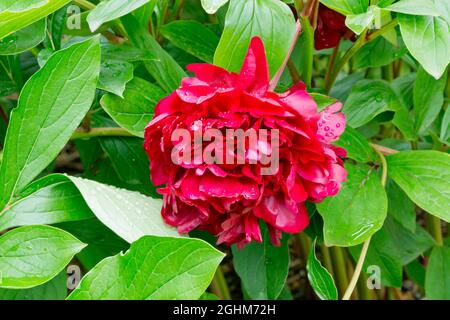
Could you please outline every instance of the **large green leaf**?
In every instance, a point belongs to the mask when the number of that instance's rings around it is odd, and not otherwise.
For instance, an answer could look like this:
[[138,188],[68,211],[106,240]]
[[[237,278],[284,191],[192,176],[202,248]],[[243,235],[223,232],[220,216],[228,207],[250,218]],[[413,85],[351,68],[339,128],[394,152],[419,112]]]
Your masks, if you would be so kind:
[[357,52],[353,58],[355,68],[376,68],[387,65],[404,55],[408,51],[404,45],[395,46],[388,41],[382,37],[379,37],[372,41],[371,41],[365,45]]
[[447,108],[443,117],[440,133],[440,139],[445,142],[450,142],[450,108],[448,105]]
[[0,4],[0,12],[8,11],[9,12],[17,12],[26,11],[31,9],[40,7],[48,2],[48,0],[3,0]]
[[153,300],[168,299],[197,299],[203,294],[210,283],[218,266],[224,255],[202,240],[195,239],[145,236],[132,244],[130,248],[125,254],[121,254],[105,259],[90,271],[82,280],[79,285],[68,298],[84,300],[91,299],[126,299],[138,300],[149,299]]
[[1,209],[9,202],[16,192],[21,190],[45,168],[58,154],[89,109],[94,97],[100,66],[100,55],[99,38],[95,37],[73,45],[52,55],[45,65],[29,79],[21,92],[17,108],[13,110],[8,128],[0,173],[0,183],[2,190],[0,202]]
[[328,7],[344,15],[355,14],[360,14],[366,12],[368,8],[369,4],[369,0],[321,0],[319,1]]
[[440,246],[442,247],[435,247],[431,253],[430,259],[428,263],[425,279],[425,294],[428,299],[450,300],[450,274],[448,271],[450,268],[450,247]]
[[134,68],[132,64],[126,61],[118,60],[104,60],[101,64],[100,75],[98,84],[98,88],[114,94],[120,97],[123,97],[123,93],[125,89],[127,83],[133,79],[133,70]]
[[404,41],[411,54],[417,59],[427,72],[437,79],[441,77],[450,61],[450,26],[443,18],[430,16],[418,16],[398,14],[401,33]]
[[203,7],[205,11],[209,14],[213,14],[216,13],[217,10],[229,1],[230,0],[201,0],[202,7]]
[[[38,7],[32,7],[31,9],[24,11],[13,12],[5,11],[0,11],[0,39],[29,25],[35,22],[40,20],[50,14],[59,9],[71,1],[69,0],[48,0],[45,4]],[[25,7],[25,2],[21,0],[20,4]],[[9,6],[7,4],[6,8]]]
[[43,284],[56,276],[85,245],[77,239],[65,231],[49,226],[25,226],[10,231],[0,237],[0,269],[2,272],[2,277],[0,283],[0,287],[11,288],[28,288]]
[[450,267],[450,247],[440,246],[434,248],[431,254],[428,264],[426,272],[425,285],[425,291],[427,299],[433,299],[450,300],[450,275],[449,271]]
[[217,35],[205,26],[196,21],[178,20],[164,25],[161,29],[161,34],[176,46],[181,49],[206,62],[212,63],[215,50],[219,42]]
[[435,16],[439,16],[440,14],[438,10],[434,4],[432,0],[401,0],[397,2],[383,8],[383,9],[400,13],[408,14],[412,15]]
[[0,289],[0,300],[65,300],[67,293],[67,275],[65,271],[63,271],[51,280],[41,285],[32,288],[26,289]]
[[387,196],[378,176],[374,168],[364,165],[353,165],[347,162],[345,166],[348,174],[347,181],[343,184],[339,193],[335,196],[326,198],[323,202],[317,205],[317,209],[324,219],[324,240],[327,245],[350,246],[356,245],[363,242],[381,228],[385,219],[387,212]]
[[117,96],[111,94],[107,94],[103,96],[100,102],[102,106],[109,115],[122,127],[136,136],[143,137],[145,127],[152,119],[154,112],[154,107],[160,99],[162,99],[165,95],[164,91],[158,87],[140,78],[135,77],[134,79],[127,84],[123,95],[123,99]]
[[386,186],[386,190],[388,197],[388,214],[391,216],[406,229],[414,232],[416,228],[416,214],[414,204],[408,197],[404,192],[393,180],[389,179]]
[[318,297],[323,300],[338,300],[338,293],[333,278],[326,268],[322,266],[322,265],[315,255],[315,241],[311,248],[309,254],[306,269],[307,267],[308,278],[311,285]]
[[251,299],[260,300],[275,300],[280,294],[287,278],[289,266],[289,250],[286,237],[283,237],[281,246],[277,247],[272,244],[270,238],[267,228],[263,227],[262,230],[263,243],[253,242],[247,244],[243,249],[238,249],[234,246],[232,246],[234,267],[240,278],[244,288]]
[[418,206],[430,213],[450,223],[450,155],[442,152],[434,151],[404,151],[387,157],[388,165],[389,175],[405,192]]
[[149,34],[147,29],[143,26],[141,26],[133,15],[130,14],[125,16],[121,19],[123,23],[127,33],[134,45],[149,52],[153,52],[157,58],[157,60],[151,61],[145,61],[144,63],[148,71],[154,78],[161,88],[168,92],[172,91],[179,87],[181,83],[181,79],[186,76],[185,72],[183,70],[177,63],[166,51],[162,49],[158,42]]
[[99,3],[94,9],[92,9],[87,17],[87,21],[89,24],[90,30],[93,32],[99,28],[103,23],[119,18],[129,13],[145,4],[151,0],[104,0]]
[[347,126],[345,131],[334,144],[343,148],[346,149],[348,158],[355,160],[359,162],[365,163],[377,160],[377,155],[374,150],[369,144],[366,138],[360,133],[356,130],[348,126]]
[[0,231],[14,227],[28,225],[50,224],[92,218],[93,214],[85,202],[82,196],[72,182],[62,175],[49,175],[28,186],[21,195],[20,200],[10,205],[9,209],[0,215]]
[[140,193],[118,188],[86,179],[69,176],[67,176],[75,185],[81,193],[88,206],[99,220],[119,236],[130,243],[145,235],[170,236],[176,237],[179,236],[177,231],[164,223],[160,214],[162,203],[161,199],[155,199],[145,196]]
[[444,91],[447,80],[447,74],[443,75],[439,80],[436,80],[431,76],[421,67],[418,72],[414,87],[414,101],[415,125],[415,131],[419,134],[424,134],[429,127],[437,117],[443,105],[444,99]]
[[356,128],[365,124],[371,120],[376,116],[386,111],[397,111],[400,107],[400,102],[397,96],[388,83],[382,80],[364,80],[357,83],[353,88],[349,96],[344,105],[343,111],[347,118],[347,122],[351,127]]
[[46,23],[45,19],[44,19],[32,24],[27,27],[16,32],[0,40],[0,55],[12,55],[20,53],[28,50],[36,46],[44,40],[46,33]]
[[274,75],[283,62],[291,44],[295,33],[295,22],[293,14],[287,5],[280,1],[276,0],[253,0],[249,1],[231,0],[229,6],[225,21],[225,26],[218,46],[214,58],[214,63],[230,71],[236,72],[240,70],[243,60],[248,48],[250,41],[253,36],[259,36],[264,42],[270,74]]

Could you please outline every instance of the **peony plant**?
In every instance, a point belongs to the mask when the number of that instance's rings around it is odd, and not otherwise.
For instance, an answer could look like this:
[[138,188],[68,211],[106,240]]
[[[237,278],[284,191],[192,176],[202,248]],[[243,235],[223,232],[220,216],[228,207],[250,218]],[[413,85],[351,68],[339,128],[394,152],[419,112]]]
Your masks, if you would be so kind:
[[[184,0],[46,0],[42,1],[4,0],[0,4],[0,300],[242,300],[381,300],[450,299],[450,76],[450,2],[441,0]],[[195,310],[182,305],[173,310],[173,315],[192,315]]]

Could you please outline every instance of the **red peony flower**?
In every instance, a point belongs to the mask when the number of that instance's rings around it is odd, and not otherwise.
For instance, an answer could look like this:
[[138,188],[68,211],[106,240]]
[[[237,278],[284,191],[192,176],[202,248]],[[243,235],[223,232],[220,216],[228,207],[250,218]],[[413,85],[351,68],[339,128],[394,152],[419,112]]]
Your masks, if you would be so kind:
[[[260,219],[267,224],[273,244],[279,244],[282,232],[299,233],[309,224],[305,201],[319,202],[328,196],[335,195],[346,178],[346,172],[340,157],[345,156],[345,150],[330,144],[345,130],[345,116],[339,112],[342,104],[336,103],[319,113],[315,102],[307,92],[304,84],[300,82],[282,95],[269,90],[269,75],[263,44],[256,36],[252,40],[239,75],[210,64],[191,64],[186,69],[195,73],[195,77],[183,79],[181,86],[173,93],[159,102],[155,109],[155,118],[146,126],[144,147],[150,160],[151,179],[155,185],[164,186],[158,190],[164,197],[162,215],[167,224],[178,227],[179,233],[186,233],[196,228],[209,231],[218,237],[218,243],[235,244],[241,247],[253,240],[262,241],[259,224]],[[258,136],[256,140],[248,139],[243,145],[245,149],[242,154],[227,149],[225,153],[233,162],[208,163],[201,159],[200,149],[206,150],[213,145],[224,147],[231,141],[224,132],[233,129],[267,131],[270,143]],[[275,156],[275,150],[278,155],[276,167],[270,174],[262,174],[263,169],[270,167],[268,163],[262,163],[262,157]],[[215,130],[216,139],[203,139],[200,145],[194,136],[205,136],[208,130]],[[173,158],[174,151],[182,156],[193,155],[192,160]],[[180,130],[194,137],[186,142],[185,137],[175,134]],[[232,140],[230,145],[235,148],[238,143]],[[220,155],[222,161],[226,155]]]
[[319,7],[317,26],[314,34],[315,44],[315,50],[321,50],[327,48],[332,48],[337,46],[339,42],[342,37],[349,39],[353,37],[353,32],[345,26],[345,16],[329,8],[322,4],[320,4]]

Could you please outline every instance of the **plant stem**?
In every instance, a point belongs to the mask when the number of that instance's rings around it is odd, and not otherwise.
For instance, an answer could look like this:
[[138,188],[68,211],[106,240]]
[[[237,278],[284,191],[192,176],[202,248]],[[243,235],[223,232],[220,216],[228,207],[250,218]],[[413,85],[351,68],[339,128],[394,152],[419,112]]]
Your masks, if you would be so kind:
[[211,288],[214,293],[222,300],[231,300],[231,296],[229,290],[229,289],[222,271],[221,266],[219,266],[215,274],[211,284]]
[[367,29],[363,31],[363,32],[353,45],[344,55],[340,60],[335,68],[331,74],[329,81],[325,84],[325,88],[326,92],[329,92],[336,79],[338,75],[341,70],[345,65],[361,47],[394,28],[396,27],[398,23],[397,19],[393,19],[388,23],[380,29],[368,35],[367,34]]
[[330,273],[334,278],[334,271],[332,263],[332,261],[329,248],[323,244],[320,244],[320,249],[325,267]]
[[329,83],[331,75],[332,71],[333,72],[337,56],[339,49],[340,43],[340,41],[334,49],[329,59],[329,63],[327,69],[325,77],[325,84]]
[[123,136],[128,137],[133,135],[127,131],[121,128],[94,128],[89,131],[86,132],[82,131],[76,131],[72,134],[71,139],[72,140],[89,138],[103,136]]
[[74,0],[73,2],[78,5],[82,8],[87,9],[85,10],[90,10],[96,7],[96,5],[86,0]]
[[428,213],[427,217],[427,221],[428,229],[438,245],[441,246],[443,245],[443,237],[442,233],[441,220],[437,217]]
[[361,253],[358,260],[355,270],[349,285],[343,296],[342,300],[349,300],[358,281],[360,273],[361,273],[363,265],[369,246],[371,238],[370,238],[364,242]]
[[339,295],[342,296],[345,294],[345,288],[347,287],[348,283],[348,279],[346,269],[346,265],[344,255],[341,247],[331,247],[330,250],[333,263],[333,269],[335,274]]
[[287,64],[289,60],[291,54],[295,46],[298,37],[301,31],[301,25],[299,20],[297,20],[296,24],[296,28],[293,39],[287,54],[282,64],[270,82],[269,89],[269,90],[273,91],[276,87]]
[[[348,287],[344,295],[343,300],[349,300],[350,297],[356,285],[362,269],[363,265],[370,243],[371,237],[369,237],[364,243],[356,266],[355,271]],[[384,156],[381,152],[374,148],[380,158],[382,165],[382,170],[381,183],[384,188],[386,186],[387,178],[387,164],[386,160]]]

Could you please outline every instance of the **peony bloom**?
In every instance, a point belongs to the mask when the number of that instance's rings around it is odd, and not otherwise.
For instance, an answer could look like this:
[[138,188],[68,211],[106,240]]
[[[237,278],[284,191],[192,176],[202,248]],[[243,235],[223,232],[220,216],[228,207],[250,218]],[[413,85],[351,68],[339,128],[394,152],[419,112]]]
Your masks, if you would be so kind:
[[317,26],[314,34],[315,44],[315,50],[321,50],[327,48],[331,48],[336,47],[339,43],[342,37],[349,39],[353,37],[353,34],[350,29],[347,28],[345,24],[345,16],[329,8],[322,4],[320,4],[319,7]]
[[[281,94],[270,91],[268,68],[262,41],[256,37],[252,40],[239,75],[210,64],[192,64],[186,68],[196,75],[191,78],[185,78],[177,90],[156,105],[154,119],[146,126],[144,147],[150,160],[151,178],[154,184],[162,187],[158,190],[163,196],[162,216],[168,225],[177,226],[179,233],[186,233],[196,228],[209,231],[218,237],[218,243],[235,244],[241,247],[253,240],[262,242],[259,221],[265,221],[274,244],[279,244],[282,232],[299,233],[309,224],[305,201],[319,202],[328,196],[335,195],[346,178],[346,172],[340,157],[345,156],[345,150],[331,145],[345,129],[345,116],[339,112],[341,104],[337,103],[320,112],[311,96],[307,93],[304,83],[299,83],[286,92]],[[245,142],[244,163],[237,163],[239,153],[226,151],[236,162],[220,164],[197,161],[195,154],[199,147],[193,139],[187,142],[172,135],[179,129],[201,137],[209,128],[221,133],[228,129],[257,130],[266,129],[272,138],[277,131],[278,139],[276,145],[260,138]],[[269,165],[249,160],[261,160],[261,155],[273,155],[276,149],[279,154],[276,169],[270,174],[263,175],[260,170]],[[184,154],[194,154],[194,160],[173,161],[172,154],[174,149]],[[202,141],[200,147],[205,150],[212,145],[213,141]],[[224,134],[216,145],[224,145],[229,142]]]

